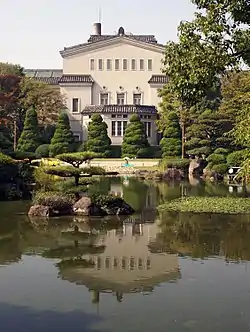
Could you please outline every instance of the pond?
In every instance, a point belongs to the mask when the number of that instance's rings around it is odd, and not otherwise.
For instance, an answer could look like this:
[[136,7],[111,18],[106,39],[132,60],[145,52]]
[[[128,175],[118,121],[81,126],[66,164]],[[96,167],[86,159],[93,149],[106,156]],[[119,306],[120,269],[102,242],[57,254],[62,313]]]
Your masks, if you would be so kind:
[[0,317],[1,331],[16,332],[115,331],[197,332],[221,332],[250,331],[250,215],[166,214],[162,218],[156,214],[156,206],[167,200],[181,196],[246,196],[250,195],[242,187],[233,187],[195,182],[174,184],[142,182],[130,177],[104,179],[93,190],[120,195],[138,211],[135,215],[124,220],[113,218],[109,220],[87,219],[83,217],[72,217],[39,221],[25,216],[30,202],[0,202]]

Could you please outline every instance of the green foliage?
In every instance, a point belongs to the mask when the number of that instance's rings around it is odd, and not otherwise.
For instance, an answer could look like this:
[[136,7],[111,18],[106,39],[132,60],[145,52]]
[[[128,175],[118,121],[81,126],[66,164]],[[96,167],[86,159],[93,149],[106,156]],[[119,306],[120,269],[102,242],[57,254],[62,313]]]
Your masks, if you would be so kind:
[[168,162],[166,163],[166,167],[169,168],[174,168],[179,169],[185,172],[187,172],[189,167],[190,161],[189,159],[179,159],[179,160]]
[[221,175],[225,175],[227,173],[228,169],[228,167],[226,163],[222,163],[220,164],[216,164],[212,166],[212,170],[218,174]]
[[222,148],[218,148],[213,152],[216,154],[221,154],[226,156],[228,153],[229,152],[228,149]]
[[179,118],[175,112],[169,112],[165,117],[165,126],[163,132],[163,137],[160,142],[160,146],[162,151],[162,155],[163,157],[170,156],[180,156],[181,154],[181,130],[179,122]]
[[15,159],[14,161],[11,157],[4,154],[0,152],[0,165],[14,165],[15,163]]
[[96,166],[92,166],[90,167],[86,167],[82,168],[82,172],[85,174],[94,175],[102,176],[106,174],[106,172],[102,167]]
[[89,123],[88,130],[88,139],[86,143],[86,149],[89,151],[100,154],[103,157],[109,157],[111,154],[111,141],[107,133],[107,125],[103,120],[102,116],[97,114],[95,114],[91,116],[91,122]]
[[49,144],[43,144],[41,145],[36,149],[35,154],[37,158],[45,158],[49,157]]
[[110,157],[113,158],[121,158],[121,146],[119,145],[112,145],[110,146],[111,152],[111,153]]
[[0,75],[11,75],[24,76],[23,68],[19,65],[15,65],[10,63],[6,63],[0,62]]
[[139,116],[138,115],[134,115],[130,117],[130,122],[127,127],[125,133],[123,140],[122,147],[122,156],[131,158],[136,157],[147,157],[149,153],[149,148],[150,146],[147,139],[143,124],[140,120]]
[[246,156],[247,150],[241,150],[239,151],[235,151],[228,155],[227,158],[227,165],[230,166],[237,167],[241,166],[242,163],[246,160]]
[[37,114],[35,109],[34,108],[27,110],[23,130],[18,142],[17,150],[19,151],[26,152],[30,152],[34,153],[39,145],[40,141],[38,126]]
[[30,160],[36,159],[36,157],[35,153],[31,152],[27,152],[21,151],[15,150],[17,151],[14,151],[8,154],[14,159],[17,160],[27,160],[32,161]]
[[71,177],[80,176],[83,171],[81,169],[70,166],[52,166],[50,167],[44,167],[44,171],[46,174],[53,175],[61,177]]
[[50,156],[55,156],[59,154],[70,152],[72,151],[73,145],[75,141],[74,140],[73,134],[70,129],[70,125],[68,115],[64,112],[62,112],[59,116],[55,132],[52,139],[51,138],[51,143],[49,148],[50,154]]
[[81,164],[85,162],[95,158],[99,156],[97,153],[89,151],[86,151],[84,152],[68,153],[57,155],[56,158],[64,162],[68,163],[77,168],[79,168]]
[[0,151],[7,152],[13,149],[13,143],[10,135],[10,131],[8,127],[7,127],[3,124],[0,121]]
[[226,157],[220,154],[216,154],[214,153],[210,155],[209,155],[207,159],[208,162],[213,164],[213,165],[217,164],[224,163],[226,159],[224,158]]
[[184,199],[175,199],[165,203],[157,208],[160,210],[158,211],[163,212],[167,211],[180,212],[206,213],[236,214],[245,213],[249,213],[250,209],[250,200],[247,198],[240,198],[232,197],[234,198],[224,197],[189,197]]
[[33,199],[33,204],[38,205],[42,205],[51,207],[54,210],[69,210],[71,209],[73,204],[74,204],[74,200],[72,196],[64,193],[58,192],[53,192],[45,191],[47,192],[41,191],[37,191]]
[[34,180],[38,189],[40,189],[46,191],[50,191],[54,190],[54,184],[59,180],[55,180],[55,178],[51,175],[46,173],[44,167],[36,167],[34,170]]

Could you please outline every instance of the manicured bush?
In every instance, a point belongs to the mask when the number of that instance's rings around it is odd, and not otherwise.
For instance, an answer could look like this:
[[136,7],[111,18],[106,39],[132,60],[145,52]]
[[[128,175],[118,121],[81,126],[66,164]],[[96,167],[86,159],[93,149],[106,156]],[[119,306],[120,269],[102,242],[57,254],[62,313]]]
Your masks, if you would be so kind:
[[62,112],[59,116],[55,132],[51,140],[51,143],[49,147],[50,156],[54,157],[55,156],[59,154],[70,152],[72,152],[73,148],[75,142],[73,134],[70,129],[70,124],[68,115],[64,112]]
[[45,158],[49,157],[49,144],[43,144],[41,145],[36,149],[35,154],[37,158]]
[[38,188],[45,191],[50,191],[54,190],[54,184],[59,180],[55,180],[55,177],[52,175],[46,173],[44,167],[36,167],[34,170],[34,180]]
[[169,168],[174,168],[179,169],[185,172],[187,172],[189,167],[190,161],[189,159],[179,159],[179,160],[168,162],[166,163],[166,167]]
[[239,167],[243,163],[246,158],[246,154],[247,150],[241,150],[239,151],[235,151],[231,153],[227,156],[227,164],[228,166]]
[[17,160],[26,160],[30,161],[36,159],[36,157],[35,153],[31,152],[15,151],[8,154],[14,159]]
[[188,155],[199,156],[204,154],[205,155],[209,155],[209,154],[211,151],[210,147],[204,146],[203,147],[195,148],[191,150],[186,151],[186,152]]
[[33,199],[33,204],[38,205],[42,205],[51,207],[54,210],[67,210],[71,209],[71,208],[74,203],[74,199],[72,195],[68,195],[64,193],[58,192],[48,192],[50,191],[45,192],[41,192],[37,191]]
[[103,120],[102,116],[98,114],[95,114],[91,116],[91,121],[88,126],[88,138],[86,143],[86,147],[88,151],[91,151],[97,153],[102,157],[110,157],[111,153],[111,141],[108,135],[107,130],[108,126],[107,125]]
[[83,152],[69,153],[68,153],[57,155],[56,158],[64,162],[68,163],[77,168],[79,168],[81,164],[85,162],[95,158],[99,156],[97,153],[88,151]]
[[228,154],[229,150],[224,148],[217,148],[214,152],[215,154],[219,154],[226,155]]
[[150,149],[149,148],[150,146],[147,139],[144,127],[144,125],[141,121],[139,116],[138,115],[134,115],[130,117],[130,122],[127,127],[125,131],[125,134],[123,139],[122,148],[122,156],[131,158],[138,157],[148,157]]
[[223,163],[221,164],[217,164],[212,166],[212,170],[218,174],[221,175],[225,175],[227,173],[228,169],[228,168],[227,164]]
[[38,125],[37,114],[34,108],[27,110],[25,118],[24,127],[20,137],[18,141],[17,150],[19,151],[26,152],[30,152],[34,153],[39,145],[40,143],[40,139]]
[[10,157],[0,152],[0,183],[7,183],[13,181],[16,176],[17,178],[18,172],[18,164]]
[[175,112],[169,112],[167,117],[166,120],[166,124],[165,129],[163,133],[163,137],[160,142],[160,146],[162,151],[162,155],[163,157],[170,156],[180,156],[181,154],[181,130],[179,122],[179,118]]
[[216,154],[214,153],[210,155],[209,155],[207,159],[208,162],[214,164],[212,165],[224,163],[226,159],[224,158],[226,157],[220,154]]

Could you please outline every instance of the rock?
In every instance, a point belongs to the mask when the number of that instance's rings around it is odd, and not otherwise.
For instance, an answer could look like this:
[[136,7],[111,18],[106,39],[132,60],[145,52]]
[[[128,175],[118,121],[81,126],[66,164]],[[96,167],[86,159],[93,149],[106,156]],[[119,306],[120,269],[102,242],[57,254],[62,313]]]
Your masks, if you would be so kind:
[[101,203],[91,201],[91,197],[84,197],[74,204],[73,209],[73,210],[76,215],[85,216],[96,216],[117,215],[130,215],[134,213],[135,212],[131,206],[125,202],[122,198],[118,198],[116,197],[112,198],[109,196],[107,196],[107,201],[101,205]]
[[203,159],[193,159],[190,161],[189,168],[189,175],[196,175],[201,176],[203,173],[205,166],[206,168],[207,162]]
[[29,216],[40,217],[47,217],[51,216],[51,210],[48,206],[38,205],[33,205],[35,206],[31,206],[29,211],[28,214]]
[[73,209],[74,213],[78,214],[76,215],[88,216],[90,212],[91,200],[89,197],[82,197],[81,199],[74,204]]
[[48,218],[49,217],[59,216],[72,215],[73,213],[73,212],[72,208],[57,210],[55,210],[51,207],[43,205],[33,205],[35,206],[31,206],[29,211],[28,214],[29,216],[38,217]]

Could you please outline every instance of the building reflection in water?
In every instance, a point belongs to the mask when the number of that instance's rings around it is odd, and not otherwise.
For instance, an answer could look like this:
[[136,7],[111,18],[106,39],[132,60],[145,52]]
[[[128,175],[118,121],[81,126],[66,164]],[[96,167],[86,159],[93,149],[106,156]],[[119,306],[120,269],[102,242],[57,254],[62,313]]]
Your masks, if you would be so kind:
[[178,280],[180,277],[179,263],[177,254],[160,253],[151,253],[148,246],[151,241],[155,239],[159,229],[156,224],[138,224],[126,223],[121,228],[111,230],[97,237],[95,241],[95,245],[105,245],[104,253],[83,255],[83,258],[93,262],[94,266],[89,268],[71,267],[59,272],[62,278],[75,283],[85,285],[92,293],[92,302],[97,304],[100,300],[100,293],[110,293],[114,294],[119,302],[123,301],[124,294],[138,292],[152,292],[155,286],[165,282]]

